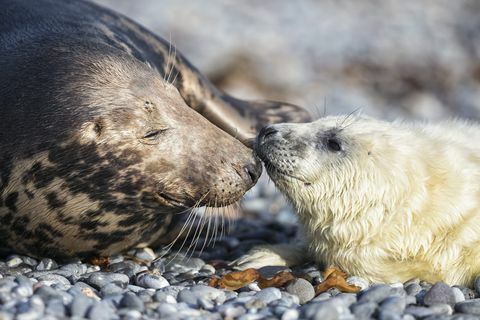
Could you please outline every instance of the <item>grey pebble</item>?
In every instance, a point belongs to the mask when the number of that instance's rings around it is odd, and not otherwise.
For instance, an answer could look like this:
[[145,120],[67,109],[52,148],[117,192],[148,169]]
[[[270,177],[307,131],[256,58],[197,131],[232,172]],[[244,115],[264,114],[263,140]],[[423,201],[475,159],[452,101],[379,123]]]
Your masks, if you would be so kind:
[[365,319],[370,319],[376,310],[377,308],[377,304],[373,302],[364,302],[360,303],[356,303],[350,306],[350,309],[356,319],[362,320]]
[[49,286],[56,285],[62,285],[66,287],[70,287],[71,285],[70,281],[66,278],[60,275],[56,274],[44,274],[44,275],[37,277],[37,280],[42,282],[44,284]]
[[77,294],[79,295],[74,296],[73,300],[69,307],[71,315],[74,316],[84,318],[87,313],[88,310],[93,303],[95,301],[91,298],[87,297],[86,296],[82,294]]
[[480,275],[476,277],[474,281],[474,288],[479,295],[480,293]]
[[377,303],[383,300],[391,294],[392,290],[391,286],[380,284],[376,284],[378,285],[374,285],[361,293],[358,299],[359,302],[366,302],[368,301]]
[[300,304],[303,304],[313,299],[315,295],[315,291],[311,283],[304,279],[300,278],[290,282],[286,287],[285,290],[291,294],[296,295],[299,299]]
[[63,295],[57,290],[49,286],[44,285],[35,290],[34,294],[42,299],[44,303],[46,303],[50,300],[55,299],[63,300]]
[[284,312],[281,317],[281,320],[298,320],[300,315],[298,310],[294,309],[289,309]]
[[415,317],[418,318],[424,318],[435,315],[450,314],[452,313],[452,308],[447,304],[437,304],[429,307],[419,306],[409,306],[405,309],[405,313],[410,314]]
[[135,257],[142,260],[149,261],[149,262],[154,260],[156,257],[156,256],[153,250],[149,248],[140,248],[142,249],[137,249],[135,253]]
[[468,300],[461,302],[460,302],[455,305],[455,309],[457,312],[469,314],[476,315],[480,316],[480,299],[470,299],[472,300]]
[[422,289],[422,287],[417,283],[412,283],[406,286],[405,285],[405,290],[408,295],[413,296],[417,295]]
[[123,296],[122,300],[120,302],[119,306],[125,308],[137,310],[141,312],[144,310],[144,302],[133,293],[129,292],[126,292]]
[[156,275],[148,273],[139,273],[135,278],[135,284],[141,287],[147,288],[160,289],[164,287],[169,286],[169,282],[163,277],[159,275]]
[[362,290],[368,288],[369,284],[369,282],[364,279],[360,277],[354,276],[350,276],[352,277],[347,278],[346,282],[352,285],[354,285],[358,287]]
[[468,300],[477,298],[479,295],[473,290],[467,287],[460,286],[456,286],[457,288],[461,290],[464,295],[465,299]]
[[324,301],[325,302],[320,302],[307,304],[301,308],[302,312],[301,318],[315,320],[337,320],[340,318],[337,309],[332,305]]
[[127,286],[129,282],[129,278],[125,275],[120,273],[115,273],[103,272],[99,271],[97,272],[91,273],[86,281],[88,284],[98,289],[102,288],[104,286],[109,283],[115,283],[118,285],[125,287]]
[[105,285],[100,289],[102,296],[107,296],[109,295],[122,293],[126,290],[124,289],[116,284],[117,283],[109,283]]
[[45,313],[61,318],[65,316],[66,312],[66,310],[65,306],[61,300],[49,300],[47,304],[45,309]]
[[265,288],[255,294],[255,297],[263,301],[267,304],[273,301],[281,298],[281,293],[279,289],[277,288]]
[[23,263],[23,261],[20,257],[16,256],[13,256],[6,260],[6,265],[11,268],[16,267]]
[[103,320],[118,319],[118,315],[117,317],[115,313],[115,308],[107,301],[100,301],[102,302],[95,303],[90,309],[88,313],[88,318],[94,320]]
[[390,296],[392,297],[388,297],[382,301],[379,308],[380,312],[381,313],[383,313],[403,314],[407,304],[406,305],[406,300],[404,297],[394,296]]
[[39,271],[41,271],[57,269],[58,267],[57,263],[53,260],[49,258],[43,258],[38,264],[35,269]]
[[452,287],[452,291],[454,295],[455,299],[455,303],[461,302],[466,300],[464,295],[462,291],[457,287]]
[[424,305],[431,306],[437,304],[447,304],[453,307],[455,304],[455,296],[452,288],[443,282],[437,282],[427,291],[423,299]]

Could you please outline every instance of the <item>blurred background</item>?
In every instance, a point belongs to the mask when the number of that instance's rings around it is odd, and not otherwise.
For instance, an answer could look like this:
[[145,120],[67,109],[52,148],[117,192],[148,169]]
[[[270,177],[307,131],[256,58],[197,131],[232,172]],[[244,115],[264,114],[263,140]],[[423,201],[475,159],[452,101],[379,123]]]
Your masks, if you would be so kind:
[[218,86],[241,98],[265,98],[283,100],[318,110],[322,115],[325,103],[328,114],[347,113],[359,108],[367,114],[388,119],[401,118],[441,119],[453,116],[476,118],[480,117],[480,1],[444,0],[420,1],[373,0],[367,1],[305,0],[301,1],[281,0],[212,0],[208,1],[186,0],[95,0],[99,3],[125,14],[176,45],[183,54]]
[[[438,120],[453,117],[480,118],[480,1],[447,0],[421,1],[372,0],[368,1],[305,0],[301,1],[281,0],[212,0],[208,1],[186,0],[94,0],[99,3],[125,14],[171,42],[203,73],[219,87],[240,98],[249,99],[264,98],[282,100],[309,108],[317,116],[323,115],[325,108],[327,114],[348,113],[358,109],[365,114],[390,120],[398,118]],[[278,212],[277,218],[290,221],[289,210],[283,201],[277,201],[273,186],[263,179],[249,195],[244,203],[248,210],[264,212],[266,217]]]

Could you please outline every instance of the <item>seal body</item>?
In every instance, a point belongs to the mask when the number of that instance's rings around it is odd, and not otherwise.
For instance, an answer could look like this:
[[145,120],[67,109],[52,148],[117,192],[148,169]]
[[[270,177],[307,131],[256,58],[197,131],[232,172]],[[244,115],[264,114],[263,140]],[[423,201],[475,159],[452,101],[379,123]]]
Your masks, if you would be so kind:
[[[254,184],[261,172],[261,164],[246,145],[258,126],[270,120],[268,113],[281,117],[281,110],[288,110],[302,118],[307,114],[291,105],[272,102],[247,102],[232,98],[214,87],[169,44],[125,17],[88,2],[68,0],[1,0],[0,25],[0,196],[0,248],[35,256],[49,256],[59,258],[75,256],[110,255],[133,246],[150,244],[166,233],[174,216],[194,206],[224,206],[236,201]],[[264,115],[260,115],[263,106],[272,106]]]
[[337,267],[351,274],[361,276],[373,282],[403,282],[416,277],[432,282],[441,280],[450,284],[470,285],[480,272],[480,148],[477,142],[480,137],[480,127],[476,124],[457,121],[443,122],[438,124],[389,122],[357,117],[327,117],[308,124],[280,124],[265,127],[257,138],[256,149],[273,181],[295,206],[306,233],[311,253],[316,261]]

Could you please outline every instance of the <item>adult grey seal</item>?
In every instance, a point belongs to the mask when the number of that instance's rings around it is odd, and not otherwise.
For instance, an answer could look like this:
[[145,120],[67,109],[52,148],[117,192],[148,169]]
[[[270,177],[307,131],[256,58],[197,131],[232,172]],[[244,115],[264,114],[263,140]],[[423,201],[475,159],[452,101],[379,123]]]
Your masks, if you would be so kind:
[[305,255],[309,251],[298,245],[286,245],[257,248],[237,261],[241,268],[258,267],[264,264],[295,264],[306,258],[341,269],[350,274],[360,276],[372,282],[404,282],[414,277],[431,282],[443,281],[451,285],[473,285],[475,277],[480,276],[480,145],[471,142],[480,140],[480,128],[478,124],[459,121],[446,121],[435,123],[388,122],[365,117],[347,116],[330,116],[305,124],[275,124],[262,129],[258,137],[255,150],[263,161],[270,177],[296,208],[307,237],[310,256]]
[[256,181],[261,172],[261,165],[247,145],[257,129],[269,122],[281,120],[305,120],[309,115],[297,106],[274,102],[246,102],[231,97],[217,89],[165,41],[123,16],[88,2],[68,0],[1,0],[0,29],[0,248],[34,256],[71,257],[106,256],[140,244],[150,244],[166,233],[173,216],[195,205],[224,206],[237,201]]

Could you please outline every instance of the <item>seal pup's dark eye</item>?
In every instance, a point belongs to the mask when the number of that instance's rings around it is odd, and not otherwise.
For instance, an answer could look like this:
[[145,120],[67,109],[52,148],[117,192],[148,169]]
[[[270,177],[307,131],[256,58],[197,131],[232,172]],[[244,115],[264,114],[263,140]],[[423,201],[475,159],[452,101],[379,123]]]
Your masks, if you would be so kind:
[[335,138],[328,138],[326,142],[326,145],[329,150],[330,151],[337,152],[342,150],[340,142]]

